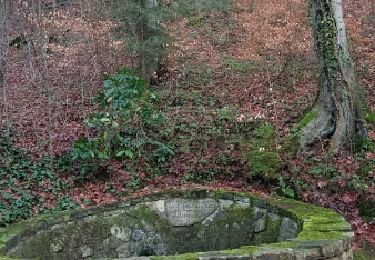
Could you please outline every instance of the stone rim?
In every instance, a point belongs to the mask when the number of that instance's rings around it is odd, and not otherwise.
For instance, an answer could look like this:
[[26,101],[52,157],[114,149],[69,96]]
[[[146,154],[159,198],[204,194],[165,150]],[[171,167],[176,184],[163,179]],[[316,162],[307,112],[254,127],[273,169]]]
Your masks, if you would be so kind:
[[354,234],[351,229],[351,227],[341,215],[331,210],[298,201],[282,198],[262,198],[253,193],[235,192],[231,192],[220,190],[211,190],[194,189],[190,190],[172,190],[153,194],[138,198],[130,199],[96,208],[86,209],[79,209],[70,211],[60,212],[23,221],[6,228],[0,229],[0,259],[11,259],[9,258],[1,258],[24,237],[29,237],[41,230],[72,220],[77,220],[108,211],[120,211],[124,208],[157,200],[177,197],[180,198],[206,198],[213,197],[216,199],[231,199],[236,201],[249,200],[257,207],[273,210],[277,209],[283,212],[283,214],[296,220],[301,230],[296,238],[284,242],[265,244],[258,246],[245,246],[240,248],[220,251],[208,252],[187,253],[173,256],[149,257],[153,259],[200,259],[204,260],[215,259],[267,259],[273,257],[280,256],[280,259],[308,259],[312,258],[337,259],[352,259],[352,243]]

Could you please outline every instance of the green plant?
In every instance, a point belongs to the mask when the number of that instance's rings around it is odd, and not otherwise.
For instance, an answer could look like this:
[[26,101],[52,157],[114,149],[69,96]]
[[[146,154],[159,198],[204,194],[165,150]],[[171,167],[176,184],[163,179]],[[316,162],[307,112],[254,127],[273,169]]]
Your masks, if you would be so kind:
[[367,138],[366,139],[360,138],[356,138],[354,142],[354,149],[355,151],[360,153],[367,152],[374,152],[375,150],[374,142],[371,139]]
[[[212,83],[213,77],[213,72],[212,68],[204,64],[200,65],[197,65],[186,68],[183,73],[184,76],[183,81],[183,86],[190,87],[192,86],[197,87],[203,87],[208,85]],[[191,94],[191,90],[189,88],[187,94]]]
[[262,69],[261,65],[262,65],[260,62],[252,60],[242,60],[230,58],[223,61],[224,65],[229,69],[235,72],[247,73],[256,72],[260,71]]
[[216,119],[220,121],[224,121],[225,120],[230,121],[234,121],[235,119],[235,110],[231,108],[227,107],[222,107],[224,108],[217,109],[215,113],[216,115]]
[[358,191],[364,192],[368,190],[368,189],[371,184],[367,179],[360,176],[353,176],[348,182],[348,187]]
[[283,195],[288,198],[294,198],[296,194],[295,195],[294,189],[287,185],[282,176],[279,176],[278,181],[279,179],[279,187]]
[[335,168],[327,166],[316,166],[314,167],[309,169],[308,172],[309,174],[323,177],[327,179],[330,179],[336,177],[340,175]]
[[125,187],[132,190],[136,190],[137,191],[141,189],[144,185],[143,181],[139,176],[133,175],[132,174],[130,181],[126,183]]
[[208,169],[206,170],[192,170],[190,171],[182,177],[182,182],[188,182],[205,183],[213,181],[214,179],[219,173],[216,169]]
[[277,179],[279,175],[277,172],[278,164],[279,163],[277,154],[275,141],[276,135],[275,128],[270,124],[266,123],[259,127],[254,130],[254,135],[250,143],[250,151],[247,155],[246,158],[250,166],[250,174],[252,178],[256,176],[261,178],[267,180]]
[[21,219],[28,219],[36,208],[41,213],[50,212],[51,209],[45,204],[45,199],[39,194],[50,194],[55,195],[62,192],[70,185],[58,176],[49,158],[35,161],[24,151],[13,146],[12,139],[7,138],[5,133],[0,130],[0,226],[6,226]]
[[188,25],[194,27],[198,27],[202,26],[202,25],[205,21],[205,17],[199,16],[197,17],[193,17],[189,19]]
[[65,196],[61,198],[60,199],[57,203],[54,209],[54,211],[58,211],[69,210],[77,208],[79,208],[79,204],[71,198],[67,196]]
[[157,101],[156,95],[147,87],[147,83],[138,77],[130,70],[126,68],[118,71],[114,76],[109,76],[104,80],[103,89],[94,100],[99,105],[100,111],[90,115],[86,122],[90,128],[95,129],[97,135],[90,138],[81,138],[74,143],[71,155],[73,160],[85,161],[90,166],[97,167],[108,162],[111,159],[131,159],[133,162],[140,159],[146,159],[151,156],[158,162],[164,162],[174,154],[173,147],[159,140],[160,136],[158,131],[164,120],[164,116],[159,111],[156,105]]
[[12,47],[17,47],[15,48],[20,49],[28,44],[28,42],[24,35],[19,35],[21,36],[18,36],[10,41],[9,46]]

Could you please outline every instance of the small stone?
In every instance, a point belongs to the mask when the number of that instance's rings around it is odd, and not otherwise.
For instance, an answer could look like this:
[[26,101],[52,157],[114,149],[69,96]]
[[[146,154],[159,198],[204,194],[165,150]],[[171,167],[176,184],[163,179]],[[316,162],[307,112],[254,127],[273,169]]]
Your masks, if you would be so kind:
[[236,205],[240,206],[242,208],[250,208],[251,207],[251,203],[249,202],[239,201],[235,203],[237,204]]
[[146,205],[151,205],[151,209],[152,208],[159,213],[164,213],[165,211],[165,200],[157,200],[159,201],[154,201],[150,203],[146,203]]
[[130,249],[129,251],[129,247],[126,243],[125,245],[123,245],[117,248],[116,250],[118,254],[118,257],[121,258],[127,258],[131,256]]
[[55,253],[62,251],[63,246],[61,241],[57,241],[56,243],[52,243],[50,246],[52,252]]
[[144,220],[141,220],[142,225],[143,229],[145,232],[149,232],[153,231],[153,226],[149,223]]
[[123,228],[118,226],[115,226],[111,227],[111,234],[115,237],[123,241],[129,241],[130,239],[131,233],[131,229],[129,228]]
[[156,244],[163,243],[163,240],[160,234],[155,234],[152,239],[153,243]]
[[266,217],[267,211],[264,209],[259,208],[255,207],[254,210],[254,219],[257,220],[261,219],[262,218]]
[[212,214],[202,221],[202,225],[203,224],[206,226],[210,225],[211,223],[220,219],[224,219],[226,215],[224,214],[227,214],[219,210],[216,210],[216,211],[212,213]]
[[323,256],[327,258],[336,256],[340,254],[344,251],[343,247],[343,243],[340,239],[339,241],[331,241],[328,243],[324,244],[321,248],[321,250],[323,254]]
[[273,212],[268,212],[267,215],[274,221],[276,221],[280,219],[280,216],[277,214]]
[[133,236],[131,236],[133,240],[138,241],[142,239],[144,235],[144,232],[142,230],[136,229],[138,230],[133,230],[132,235]]
[[166,255],[166,250],[164,246],[162,245],[155,245],[154,250],[154,251],[155,256],[162,256]]
[[220,199],[219,201],[220,205],[220,209],[227,210],[229,210],[234,203],[232,200],[226,200]]
[[293,220],[289,218],[283,218],[281,224],[279,236],[277,240],[278,242],[283,241],[294,238],[297,236],[298,231],[298,227],[297,223]]
[[266,218],[264,217],[260,219],[258,219],[258,220],[254,222],[254,232],[258,233],[264,231],[266,228]]
[[93,252],[93,251],[90,247],[86,246],[82,246],[84,247],[80,247],[81,254],[82,258],[86,258],[92,256]]
[[255,253],[253,257],[253,259],[258,260],[295,260],[294,254],[292,249],[276,249],[277,248],[270,250],[271,249],[260,250],[260,251]]
[[103,241],[103,246],[107,248],[114,249],[118,248],[120,245],[124,244],[124,241],[121,240],[113,236],[112,236],[108,238]]

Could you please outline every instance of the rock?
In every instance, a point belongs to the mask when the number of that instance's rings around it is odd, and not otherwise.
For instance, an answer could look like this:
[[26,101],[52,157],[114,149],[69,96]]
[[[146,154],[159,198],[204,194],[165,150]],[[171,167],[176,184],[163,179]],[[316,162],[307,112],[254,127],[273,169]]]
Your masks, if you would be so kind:
[[268,212],[267,214],[270,218],[271,219],[274,221],[278,221],[280,218],[280,216],[275,213],[271,212]]
[[258,233],[264,231],[266,228],[266,219],[265,217],[260,219],[256,221],[255,220],[254,227],[254,232]]
[[93,252],[93,251],[90,247],[84,246],[82,247],[80,247],[81,254],[82,258],[86,258],[92,256]]
[[[352,240],[353,234],[348,223],[338,214],[332,212],[326,222],[321,219],[328,210],[319,211],[317,207],[300,202],[280,199],[261,202],[261,198],[255,199],[239,192],[237,197],[233,193],[213,192],[178,191],[132,200],[128,203],[115,204],[94,209],[73,211],[61,217],[54,215],[49,218],[47,223],[45,218],[34,227],[35,223],[22,232],[29,236],[24,237],[17,234],[4,242],[0,241],[0,247],[7,256],[23,260],[25,255],[29,259],[115,259],[127,259],[140,256],[134,259],[148,259],[143,257],[152,256],[162,256],[186,253],[182,258],[211,260],[216,259],[245,260],[284,259],[304,260],[311,259],[352,259]],[[332,231],[343,236],[333,239],[311,239],[311,230],[321,234]],[[279,248],[266,244],[293,239]],[[296,238],[299,226],[306,221],[309,229],[301,231],[300,236]],[[3,238],[7,237],[14,230],[10,229]],[[293,213],[294,207],[302,207],[297,209]]]
[[254,232],[257,233],[264,231],[266,228],[266,220],[267,212],[265,209],[261,209],[256,207],[254,209],[254,217],[255,221],[253,225],[254,227]]
[[133,230],[132,234],[131,236],[132,240],[137,241],[141,240],[144,236],[144,232],[142,230],[136,229],[138,230]]
[[57,243],[52,243],[50,247],[52,252],[55,253],[62,251],[63,247],[63,243],[60,241],[55,242]]
[[116,250],[118,254],[118,257],[121,258],[129,258],[131,255],[131,253],[129,249],[129,245],[125,244],[126,245],[123,245],[117,248]]
[[296,237],[298,233],[298,227],[297,222],[289,218],[283,218],[281,223],[280,232],[277,241],[284,241],[288,239],[291,239]]
[[229,210],[232,206],[235,203],[231,200],[226,200],[220,199],[219,201],[220,205],[220,209],[227,210]]
[[131,229],[129,228],[123,228],[118,226],[115,226],[111,227],[111,234],[115,237],[123,241],[129,241],[130,239],[131,233]]
[[[165,213],[159,210],[158,212],[160,216],[165,218],[169,221],[172,226],[177,227],[190,226],[196,223],[201,222],[212,214],[218,207],[218,203],[214,199],[209,198],[205,199],[171,199],[165,201]],[[155,204],[152,208],[158,208]]]

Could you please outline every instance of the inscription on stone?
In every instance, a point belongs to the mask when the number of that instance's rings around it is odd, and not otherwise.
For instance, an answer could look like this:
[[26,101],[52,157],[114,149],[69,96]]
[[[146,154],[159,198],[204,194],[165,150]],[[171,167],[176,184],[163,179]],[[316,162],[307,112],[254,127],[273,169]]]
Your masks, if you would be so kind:
[[212,214],[218,207],[218,203],[213,199],[208,198],[206,199],[171,199],[165,201],[165,211],[163,215],[168,219],[172,226],[189,226],[193,224],[201,222]]

